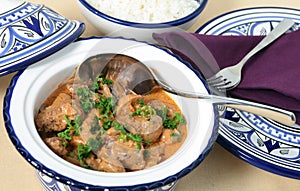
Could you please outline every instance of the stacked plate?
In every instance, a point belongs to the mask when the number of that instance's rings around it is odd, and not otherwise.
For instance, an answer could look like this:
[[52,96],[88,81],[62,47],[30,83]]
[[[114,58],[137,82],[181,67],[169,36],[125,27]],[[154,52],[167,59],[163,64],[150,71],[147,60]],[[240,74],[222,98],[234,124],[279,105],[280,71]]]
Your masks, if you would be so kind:
[[[300,128],[286,126],[253,114],[236,110],[229,108],[221,107],[219,112],[225,117],[220,119],[219,134],[218,143],[235,155],[241,159],[255,166],[273,173],[292,178],[300,179]],[[283,18],[288,18],[294,20],[296,24],[293,30],[297,30],[300,26],[300,11],[296,9],[268,7],[263,7],[259,8],[251,8],[230,12],[213,19],[197,30],[197,33],[212,35],[234,35],[238,36],[261,35],[265,35],[271,31]]]

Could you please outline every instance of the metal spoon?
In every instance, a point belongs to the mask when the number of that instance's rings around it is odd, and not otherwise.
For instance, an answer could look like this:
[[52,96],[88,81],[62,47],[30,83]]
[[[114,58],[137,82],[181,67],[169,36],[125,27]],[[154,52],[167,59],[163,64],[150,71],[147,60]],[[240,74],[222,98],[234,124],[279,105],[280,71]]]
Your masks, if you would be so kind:
[[[78,68],[77,76],[78,75],[80,79],[88,80],[89,79],[93,80],[99,73],[112,75],[114,79],[126,90],[131,90],[138,94],[146,94],[151,92],[153,88],[158,86],[168,92],[181,96],[189,98],[204,99],[212,101],[212,103],[222,104],[229,107],[253,113],[276,121],[286,125],[291,126],[295,124],[296,120],[294,113],[278,108],[262,104],[239,99],[213,95],[197,92],[190,92],[184,91],[171,87],[160,79],[153,69],[152,69],[145,64],[129,56],[116,54],[99,54],[84,61]],[[116,56],[128,58],[128,62],[123,62],[118,60],[112,61]]]

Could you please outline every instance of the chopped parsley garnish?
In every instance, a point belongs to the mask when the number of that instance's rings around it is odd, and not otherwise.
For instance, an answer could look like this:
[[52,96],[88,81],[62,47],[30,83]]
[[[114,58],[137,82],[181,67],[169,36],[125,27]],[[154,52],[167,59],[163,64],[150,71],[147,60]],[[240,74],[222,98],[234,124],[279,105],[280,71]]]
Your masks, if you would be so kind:
[[151,117],[156,114],[155,108],[154,110],[151,106],[150,106],[144,103],[143,100],[139,100],[138,102],[139,106],[131,115],[132,117],[137,116],[147,118],[145,119],[150,120]]
[[65,115],[64,114],[64,119],[66,122],[68,126],[66,130],[63,131],[58,133],[57,136],[62,138],[64,140],[63,142],[63,146],[66,146],[66,141],[68,140],[69,142],[72,138],[72,136],[77,136],[79,135],[80,127],[82,123],[82,122],[79,116],[76,117],[75,120],[71,120]]
[[115,121],[114,120],[113,125],[115,130],[120,130],[121,132],[121,134],[126,134],[126,131],[124,125],[121,124]]
[[143,138],[138,134],[134,134],[131,133],[127,134],[129,140],[131,140],[137,143],[141,143],[143,140]]
[[92,150],[92,147],[90,145],[86,144],[80,144],[82,143],[78,144],[77,151],[77,157],[81,164],[85,166],[84,159],[89,157]]
[[[102,114],[108,117],[108,113],[113,112],[113,109],[115,105],[115,100],[111,97],[99,96],[95,91],[100,89],[100,84],[98,83],[108,84],[112,84],[112,81],[107,79],[100,75],[93,83],[93,84],[90,88],[86,87],[80,87],[76,89],[76,94],[77,94],[79,98],[79,102],[81,106],[83,111],[86,113],[90,112],[92,108],[96,107],[100,110],[100,114]],[[95,101],[91,99],[94,96],[98,98]]]
[[113,81],[109,79],[105,78],[105,76],[104,75],[100,73],[96,79],[94,81],[91,87],[90,86],[91,91],[95,91],[100,90],[100,83],[110,85],[114,82]]
[[169,129],[176,129],[179,124],[184,124],[186,123],[184,117],[179,113],[173,113],[175,114],[171,117],[167,117],[163,122],[163,124],[164,128]]
[[126,133],[121,133],[121,135],[119,135],[118,140],[122,142],[125,142],[130,140],[136,143],[137,149],[140,150],[141,150],[142,145],[144,144],[149,145],[151,145],[151,141],[146,141],[142,138],[140,134]]
[[98,78],[102,84],[105,84],[110,85],[114,82],[112,80],[105,78],[106,77],[102,74],[100,74]]
[[76,89],[76,93],[79,97],[79,102],[81,105],[84,112],[87,113],[94,107],[94,103],[91,101],[92,95],[90,91],[87,87],[81,87]]
[[114,98],[111,97],[99,96],[99,102],[98,100],[95,104],[95,107],[99,109],[99,113],[102,115],[103,115],[108,118],[109,118],[109,114],[113,114],[114,112],[114,107],[116,103],[115,102]]
[[139,150],[141,149],[141,145],[143,141],[143,138],[138,134],[134,134],[131,133],[127,134],[128,139],[134,141],[136,143],[138,151]]
[[80,87],[76,89],[76,94],[82,99],[87,99],[91,98],[91,94],[88,88],[89,87]]
[[113,121],[107,118],[105,118],[103,124],[103,129],[106,130],[110,129],[113,125]]

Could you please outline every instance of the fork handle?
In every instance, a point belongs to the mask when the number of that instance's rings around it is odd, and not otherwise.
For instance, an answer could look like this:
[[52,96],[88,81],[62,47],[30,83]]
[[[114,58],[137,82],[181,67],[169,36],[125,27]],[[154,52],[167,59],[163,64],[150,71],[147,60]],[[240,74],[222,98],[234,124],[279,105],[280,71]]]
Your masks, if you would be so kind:
[[248,53],[243,58],[237,65],[239,66],[240,70],[241,70],[243,66],[248,60],[250,58],[255,54],[278,38],[282,35],[295,24],[294,21],[293,21],[289,19],[284,19],[267,35]]
[[[294,125],[296,121],[296,118],[294,113],[289,111],[271,106],[244,100],[234,98],[219,96],[218,95],[206,94],[198,92],[189,92],[176,89],[169,86],[163,82],[159,80],[157,82],[159,83],[160,87],[167,91],[176,95],[182,96],[188,98],[194,98],[198,99],[209,100],[213,103],[217,104],[221,104],[227,106],[237,109],[253,113],[261,116],[266,117],[283,124],[290,126]],[[158,79],[157,78],[154,73],[155,78]]]

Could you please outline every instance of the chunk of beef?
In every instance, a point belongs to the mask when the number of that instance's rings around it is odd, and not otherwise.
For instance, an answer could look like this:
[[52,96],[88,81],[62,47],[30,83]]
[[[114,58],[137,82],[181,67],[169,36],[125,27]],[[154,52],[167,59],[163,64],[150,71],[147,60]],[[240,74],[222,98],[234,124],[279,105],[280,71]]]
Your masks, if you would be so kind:
[[116,115],[116,120],[120,123],[125,125],[128,131],[129,131],[134,134],[140,134],[145,141],[150,141],[153,143],[157,141],[160,136],[162,132],[163,128],[162,124],[163,124],[162,118],[155,114],[151,116],[150,120],[144,119],[140,117],[134,117],[131,115],[134,110],[134,108],[132,104],[142,97],[141,96],[135,95],[128,95],[121,98],[118,103]]
[[113,96],[108,85],[107,84],[103,84],[101,83],[100,85],[102,90],[102,94],[106,97],[113,97]]
[[50,138],[45,138],[45,140],[44,140],[46,144],[50,147],[52,151],[56,153],[56,154],[60,156],[64,156],[67,155],[68,151],[64,145],[63,147],[63,142],[64,140],[62,138],[58,137],[52,137]]
[[107,145],[103,147],[102,147],[99,153],[98,154],[98,159],[99,157],[102,161],[99,168],[100,168],[107,172],[125,172],[125,169],[122,163],[117,159],[117,155],[109,148],[108,149]]
[[137,149],[137,145],[130,141],[123,143],[116,141],[112,146],[111,150],[117,158],[117,159],[121,161],[125,168],[131,170],[139,170],[144,169],[146,163],[145,162],[144,158],[143,149]]
[[100,171],[111,172],[126,172],[125,168],[121,166],[116,166],[111,163],[109,163],[105,161],[101,161],[100,166],[99,164],[99,169]]
[[144,157],[146,162],[146,164],[145,168],[148,168],[153,166],[163,161],[165,154],[164,155],[166,146],[164,143],[159,143],[157,144],[151,145],[151,146],[146,149],[145,149],[144,153]]
[[75,116],[81,113],[80,109],[77,108],[75,104],[72,103],[72,99],[71,96],[65,93],[60,93],[56,98],[51,105],[40,111],[40,112],[36,117],[35,121],[39,131],[51,132],[52,131],[60,131],[64,130],[67,126],[67,122],[65,121],[64,116],[65,115],[70,119],[75,119]]
[[121,166],[116,166],[111,163],[105,162],[107,161],[102,160],[99,158],[97,158],[93,155],[89,156],[91,157],[85,159],[85,163],[90,167],[95,170],[107,172],[125,172],[125,169]]
[[150,107],[154,108],[158,110],[161,110],[167,107],[166,106],[163,102],[162,102],[158,100],[152,100],[148,102],[147,105],[152,106]]
[[98,154],[98,158],[100,158],[107,163],[108,163],[115,167],[125,168],[129,170],[140,170],[144,168],[146,163],[145,162],[143,154],[143,149],[137,149],[137,145],[134,142],[130,141],[123,143],[122,143],[118,141],[114,141],[109,144],[104,146]]
[[99,130],[100,130],[101,126],[101,125],[98,119],[100,115],[96,108],[92,109],[83,122],[81,126],[80,133],[79,133],[81,137],[85,144],[91,139],[95,139]]

